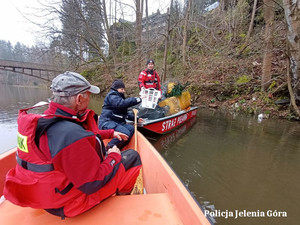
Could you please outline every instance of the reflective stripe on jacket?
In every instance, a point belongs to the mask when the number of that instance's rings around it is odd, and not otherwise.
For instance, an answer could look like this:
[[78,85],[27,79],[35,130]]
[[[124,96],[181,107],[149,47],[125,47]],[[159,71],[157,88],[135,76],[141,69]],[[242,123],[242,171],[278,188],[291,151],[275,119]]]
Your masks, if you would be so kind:
[[139,75],[138,82],[140,88],[144,87],[144,88],[148,89],[149,88],[155,88],[157,90],[161,91],[160,83],[160,79],[157,72],[154,69],[152,74],[146,69],[147,70],[143,70]]

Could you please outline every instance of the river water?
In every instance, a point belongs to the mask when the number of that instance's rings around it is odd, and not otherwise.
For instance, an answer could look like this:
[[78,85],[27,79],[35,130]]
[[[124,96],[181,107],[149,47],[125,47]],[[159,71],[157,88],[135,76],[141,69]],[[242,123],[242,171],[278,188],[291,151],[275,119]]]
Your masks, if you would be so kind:
[[[146,136],[171,166],[198,201],[210,215],[214,215],[216,223],[226,225],[233,224],[250,225],[263,224],[282,225],[280,224],[298,225],[300,220],[299,210],[300,206],[300,123],[270,119],[259,122],[256,118],[250,117],[236,116],[216,111],[205,110],[200,108],[196,119],[191,120],[173,132],[163,136]],[[0,85],[0,154],[16,146],[16,134],[17,130],[16,117],[19,109],[28,107],[40,101],[46,101],[51,94],[48,88],[39,88],[19,87]],[[101,112],[102,98],[91,98],[90,107],[98,113]]]

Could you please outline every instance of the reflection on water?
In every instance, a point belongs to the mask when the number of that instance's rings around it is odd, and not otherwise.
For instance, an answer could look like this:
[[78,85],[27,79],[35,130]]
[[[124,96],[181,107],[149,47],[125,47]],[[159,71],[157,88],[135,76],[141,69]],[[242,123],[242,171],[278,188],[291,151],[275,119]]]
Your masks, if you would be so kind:
[[157,150],[161,152],[162,149],[165,149],[172,148],[172,144],[176,144],[176,142],[178,139],[183,137],[191,128],[196,122],[197,118],[195,117],[193,117],[181,126],[176,129],[173,131],[164,135],[155,135],[157,136],[146,135],[147,138]]
[[[0,153],[4,152],[15,147],[16,146],[17,126],[17,122],[18,110],[22,108],[26,108],[32,106],[40,101],[48,101],[48,98],[51,97],[51,92],[49,88],[25,87],[5,85],[0,85]],[[90,108],[94,110],[98,113],[101,111],[101,107],[103,103],[103,99],[99,97],[92,97],[90,104]],[[41,112],[46,108],[42,107],[37,111]]]
[[[299,123],[292,123],[287,121],[273,120],[264,120],[259,124],[255,118],[235,117],[229,116],[215,112],[200,110],[196,124],[184,135],[171,144],[169,148],[162,148],[161,153],[201,204],[205,206],[207,210],[221,212],[232,212],[245,210],[265,213],[265,217],[254,218],[248,217],[231,218],[217,217],[216,221],[220,224],[274,224],[299,224],[300,188],[300,144],[299,140],[300,134],[300,128]],[[266,214],[268,210],[286,212],[288,216],[279,218],[274,216],[268,217]]]
[[50,96],[50,92],[48,88],[24,87],[4,85],[0,85],[0,153],[4,152],[16,146],[17,124],[17,120],[18,110],[21,108],[25,108],[31,106],[40,101],[46,101]]

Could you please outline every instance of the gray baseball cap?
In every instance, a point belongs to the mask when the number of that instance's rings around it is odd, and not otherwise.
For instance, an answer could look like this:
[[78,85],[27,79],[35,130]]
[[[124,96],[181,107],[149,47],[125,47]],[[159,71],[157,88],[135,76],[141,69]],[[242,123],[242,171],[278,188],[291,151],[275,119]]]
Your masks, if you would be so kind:
[[96,94],[100,93],[100,88],[96,86],[92,85],[81,75],[77,73],[73,72],[66,71],[65,73],[59,75],[53,79],[50,88],[53,92],[53,95],[64,96],[73,96],[85,91],[88,91],[94,94]]

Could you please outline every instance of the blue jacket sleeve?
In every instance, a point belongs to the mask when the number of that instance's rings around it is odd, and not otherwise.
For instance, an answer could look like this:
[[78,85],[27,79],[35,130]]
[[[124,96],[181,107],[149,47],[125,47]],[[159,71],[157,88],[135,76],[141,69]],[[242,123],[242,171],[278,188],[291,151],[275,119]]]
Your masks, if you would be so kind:
[[111,106],[115,108],[126,108],[126,109],[132,106],[139,104],[141,101],[142,100],[138,97],[139,98],[132,97],[125,99],[124,99],[119,96],[115,94],[111,94],[110,98],[108,100]]
[[129,111],[127,114],[127,119],[133,121],[134,121],[134,115],[132,111]]

